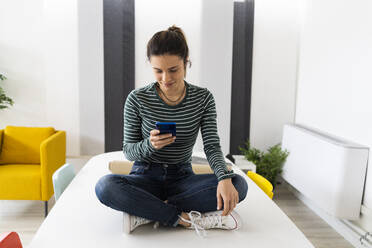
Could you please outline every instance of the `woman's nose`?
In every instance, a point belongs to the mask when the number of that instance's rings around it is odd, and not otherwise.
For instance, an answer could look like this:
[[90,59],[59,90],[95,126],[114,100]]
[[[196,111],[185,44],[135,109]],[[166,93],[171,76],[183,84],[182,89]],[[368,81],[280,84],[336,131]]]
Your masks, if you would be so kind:
[[164,72],[162,75],[162,81],[164,82],[168,82],[170,78],[170,75],[168,73]]

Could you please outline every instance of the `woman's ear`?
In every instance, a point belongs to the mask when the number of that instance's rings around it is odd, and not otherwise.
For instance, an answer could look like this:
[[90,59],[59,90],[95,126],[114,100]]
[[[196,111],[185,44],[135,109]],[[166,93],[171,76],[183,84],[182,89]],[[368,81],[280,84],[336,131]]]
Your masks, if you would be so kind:
[[187,57],[187,62],[189,65],[189,69],[191,67],[192,63],[190,59],[188,58]]
[[189,62],[189,67],[191,67],[191,62],[188,56],[186,59],[186,62],[184,62],[184,79],[186,76],[187,69],[187,65]]

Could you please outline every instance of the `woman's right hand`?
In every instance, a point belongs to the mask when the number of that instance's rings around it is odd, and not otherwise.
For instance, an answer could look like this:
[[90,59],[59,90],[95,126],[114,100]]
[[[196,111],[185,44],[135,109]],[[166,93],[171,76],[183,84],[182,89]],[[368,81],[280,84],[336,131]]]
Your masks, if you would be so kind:
[[158,150],[162,148],[167,145],[171,144],[171,143],[175,142],[176,138],[174,135],[173,137],[171,133],[164,134],[160,134],[159,135],[160,131],[156,129],[150,131],[150,142],[153,147]]

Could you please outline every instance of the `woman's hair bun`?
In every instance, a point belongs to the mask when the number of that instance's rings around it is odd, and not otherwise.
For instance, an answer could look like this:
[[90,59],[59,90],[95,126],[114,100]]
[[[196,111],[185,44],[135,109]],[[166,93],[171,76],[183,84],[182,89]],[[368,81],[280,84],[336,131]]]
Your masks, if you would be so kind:
[[191,67],[191,63],[188,58],[189,56],[189,49],[187,43],[186,38],[181,28],[175,25],[171,25],[168,29],[163,31],[159,31],[153,35],[147,44],[147,57],[150,62],[151,56],[156,55],[162,55],[166,54],[179,56],[184,62],[185,69],[188,62]]
[[167,31],[172,32],[178,32],[183,33],[181,29],[178,27],[174,25],[173,25],[167,29],[169,30]]

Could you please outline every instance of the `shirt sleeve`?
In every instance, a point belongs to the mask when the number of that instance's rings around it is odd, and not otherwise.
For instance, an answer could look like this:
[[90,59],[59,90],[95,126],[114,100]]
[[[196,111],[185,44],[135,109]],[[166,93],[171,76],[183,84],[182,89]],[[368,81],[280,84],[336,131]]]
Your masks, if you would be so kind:
[[126,158],[131,161],[141,161],[149,157],[155,150],[150,142],[149,137],[144,139],[142,135],[141,129],[142,121],[140,114],[140,104],[133,90],[128,96],[125,103],[124,108],[124,127],[123,152]]
[[226,165],[221,149],[220,145],[220,141],[217,130],[217,116],[214,98],[210,91],[206,89],[206,96],[204,100],[204,111],[203,116],[201,122],[201,132],[203,141],[204,149],[207,159],[219,182],[220,181],[227,178],[235,177],[235,175],[232,170],[230,172]]

